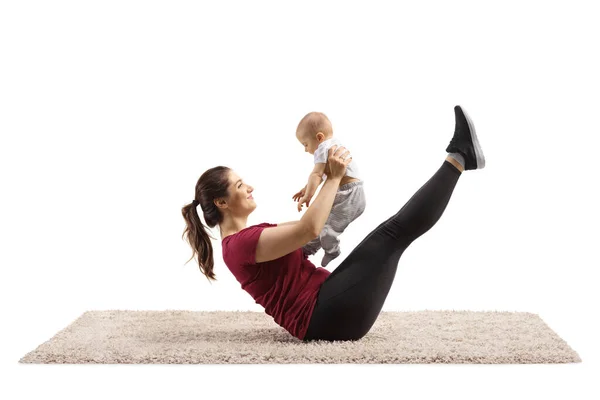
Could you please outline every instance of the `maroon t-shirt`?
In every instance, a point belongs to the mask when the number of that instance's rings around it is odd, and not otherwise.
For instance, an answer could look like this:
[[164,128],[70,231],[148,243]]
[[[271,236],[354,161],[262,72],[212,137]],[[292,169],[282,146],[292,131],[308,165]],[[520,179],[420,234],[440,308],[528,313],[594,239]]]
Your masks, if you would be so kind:
[[315,267],[300,248],[280,258],[260,263],[255,262],[256,247],[262,230],[278,225],[267,223],[262,223],[248,227],[235,234],[225,237],[222,241],[222,254],[225,263],[240,284],[242,288],[252,296],[256,303],[264,307],[266,313],[273,317],[274,321],[300,340],[304,338],[316,301],[320,287],[331,272],[321,267]]

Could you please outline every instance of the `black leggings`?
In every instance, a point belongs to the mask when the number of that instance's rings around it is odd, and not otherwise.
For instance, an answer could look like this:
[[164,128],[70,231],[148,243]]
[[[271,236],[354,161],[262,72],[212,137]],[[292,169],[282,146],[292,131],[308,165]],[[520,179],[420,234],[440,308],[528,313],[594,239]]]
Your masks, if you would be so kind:
[[461,174],[459,170],[446,160],[439,169],[411,198],[397,213],[372,231],[325,280],[320,289],[315,307],[304,340],[358,340],[368,333],[379,315],[393,282],[401,255],[412,242],[431,228],[439,220],[445,209]]

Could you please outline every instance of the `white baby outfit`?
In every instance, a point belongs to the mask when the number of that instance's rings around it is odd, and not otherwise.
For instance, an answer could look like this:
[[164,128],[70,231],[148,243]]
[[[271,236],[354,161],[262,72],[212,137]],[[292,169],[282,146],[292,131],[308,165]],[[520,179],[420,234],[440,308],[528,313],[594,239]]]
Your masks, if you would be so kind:
[[[360,216],[364,212],[366,204],[363,182],[362,180],[344,184],[338,188],[331,211],[325,224],[319,236],[304,246],[303,250],[306,255],[314,255],[321,247],[325,251],[325,255],[321,264],[323,268],[332,260],[341,254],[338,236],[346,229],[349,224]],[[334,138],[321,142],[314,154],[314,164],[327,163],[329,148],[334,145],[343,146],[338,139]],[[360,179],[357,162],[353,159],[346,167],[346,176],[354,178]],[[326,180],[327,176],[323,173],[323,179]]]

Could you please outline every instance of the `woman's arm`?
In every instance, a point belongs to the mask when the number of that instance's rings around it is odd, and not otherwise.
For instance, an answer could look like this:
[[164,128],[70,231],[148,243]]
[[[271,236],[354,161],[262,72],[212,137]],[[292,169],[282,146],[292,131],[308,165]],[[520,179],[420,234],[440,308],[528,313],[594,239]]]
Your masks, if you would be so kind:
[[331,210],[335,196],[342,177],[332,177],[327,180],[321,189],[316,199],[299,221],[292,221],[273,227],[263,229],[259,238],[257,245],[255,257],[255,262],[260,263],[276,259],[288,254],[298,249],[317,237],[323,228]]
[[[261,233],[256,247],[255,262],[260,263],[279,258],[296,250],[317,237],[323,228],[330,213],[341,180],[345,173],[347,164],[352,160],[347,156],[348,152],[341,151],[342,147],[335,146],[335,154],[333,146],[329,151],[330,175],[313,203],[298,222],[290,224],[263,229]],[[345,161],[340,159],[341,155],[347,157]]]
[[314,201],[301,218],[301,221],[305,220],[315,234],[315,237],[319,235],[323,228],[331,211],[335,197],[341,181],[342,177],[332,177],[327,179],[320,191],[319,194]]
[[282,226],[296,224],[300,222],[301,221],[288,221],[290,222],[278,223],[277,226]]

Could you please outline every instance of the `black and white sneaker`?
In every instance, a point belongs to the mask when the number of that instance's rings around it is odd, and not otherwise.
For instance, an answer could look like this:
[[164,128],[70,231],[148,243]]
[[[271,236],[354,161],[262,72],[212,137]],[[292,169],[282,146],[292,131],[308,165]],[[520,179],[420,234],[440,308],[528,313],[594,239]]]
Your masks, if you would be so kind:
[[464,110],[459,106],[454,106],[455,116],[455,130],[454,135],[445,152],[452,153],[459,153],[464,157],[465,163],[464,170],[482,169],[485,165],[485,158],[477,137],[474,125],[472,121]]

